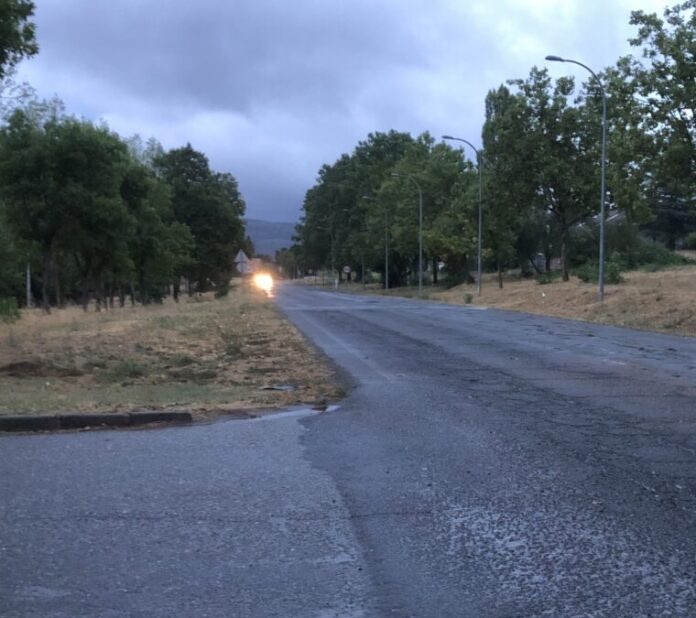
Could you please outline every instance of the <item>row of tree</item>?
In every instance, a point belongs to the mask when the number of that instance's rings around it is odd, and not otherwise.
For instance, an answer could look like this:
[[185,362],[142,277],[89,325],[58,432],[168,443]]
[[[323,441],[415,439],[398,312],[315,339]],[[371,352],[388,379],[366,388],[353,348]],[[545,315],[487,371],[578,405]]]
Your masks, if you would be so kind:
[[[418,251],[418,186],[423,191],[423,248],[434,280],[443,262],[450,282],[466,280],[476,243],[478,198],[476,167],[466,160],[463,152],[424,134],[417,137],[393,131],[371,134],[333,164],[322,166],[316,183],[306,194],[295,247],[279,257],[303,271],[328,267],[348,266],[359,275],[366,269],[387,273],[390,285],[402,285],[416,272]],[[487,265],[501,272],[513,263],[529,269],[540,266],[536,256],[543,253],[547,267],[557,257],[567,280],[571,265],[598,258],[587,250],[587,236],[594,234],[599,213],[600,146],[602,97],[598,84],[591,79],[577,91],[572,77],[551,78],[547,69],[534,68],[526,79],[512,80],[487,93],[479,162],[483,177],[484,255]],[[621,229],[611,250],[631,251],[629,245],[643,242],[637,230],[672,247],[696,227],[696,109],[696,0],[691,0],[665,10],[663,18],[637,10],[630,18],[639,31],[631,43],[642,50],[642,58],[625,57],[599,75],[608,97],[607,196],[610,220]]]
[[243,217],[245,205],[233,175],[211,171],[207,157],[189,145],[165,152],[155,139],[144,144],[137,136],[126,141],[103,125],[66,115],[59,100],[43,103],[25,99],[18,105],[14,97],[26,98],[26,89],[18,88],[11,77],[18,60],[38,52],[32,21],[33,3],[28,0],[1,0],[0,13],[0,92],[4,103],[0,137],[0,298],[25,299],[25,273],[33,272],[32,282],[39,291],[43,308],[80,300],[85,307],[93,296],[100,307],[114,302],[115,297],[146,303],[162,298],[171,291],[177,299],[182,280],[190,293],[214,290],[225,292],[232,274],[234,256],[241,247],[250,252],[250,241],[245,237]]
[[189,145],[166,152],[153,139],[142,149],[139,138],[125,141],[106,127],[60,114],[56,107],[31,107],[15,111],[0,131],[0,251],[5,253],[0,279],[0,296],[22,296],[25,265],[32,264],[44,309],[80,299],[85,307],[92,296],[101,307],[118,296],[122,304],[127,293],[142,304],[160,299],[170,291],[178,298],[180,282],[185,280],[189,293],[225,289],[232,274],[234,254],[245,245],[243,217],[244,204],[233,176],[212,172],[206,157]]

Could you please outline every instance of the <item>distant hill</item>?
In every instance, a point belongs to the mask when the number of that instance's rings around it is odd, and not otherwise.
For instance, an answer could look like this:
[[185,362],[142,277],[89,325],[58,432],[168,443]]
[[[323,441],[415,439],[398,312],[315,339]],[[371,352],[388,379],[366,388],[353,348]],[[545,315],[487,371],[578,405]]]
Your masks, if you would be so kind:
[[279,222],[272,222],[254,219],[246,219],[246,230],[253,243],[257,255],[266,255],[274,257],[277,250],[284,248],[289,248],[292,244],[292,237],[294,233],[295,223]]

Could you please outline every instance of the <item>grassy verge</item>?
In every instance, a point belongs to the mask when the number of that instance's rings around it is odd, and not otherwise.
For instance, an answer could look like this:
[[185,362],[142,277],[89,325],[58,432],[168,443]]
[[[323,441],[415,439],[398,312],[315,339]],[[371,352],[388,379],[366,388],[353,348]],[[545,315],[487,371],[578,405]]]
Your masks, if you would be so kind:
[[163,408],[189,410],[201,417],[232,411],[279,407],[337,399],[341,393],[332,372],[261,292],[236,289],[225,299],[214,299],[209,296],[150,306],[125,307],[99,313],[72,307],[44,315],[38,310],[23,311],[21,320],[12,326],[0,324],[0,414],[119,411]]
[[[543,286],[533,280],[521,280],[517,277],[507,277],[501,290],[494,275],[485,275],[482,281],[482,294],[478,297],[475,285],[461,285],[448,290],[431,286],[424,287],[423,298],[456,304],[470,304],[551,316],[569,318],[688,336],[696,336],[696,265],[688,265],[649,272],[638,270],[623,273],[624,283],[605,286],[605,301],[601,304],[597,302],[597,284],[582,282],[574,276],[567,282],[557,279]],[[417,297],[417,288],[409,287],[389,290],[388,295]],[[357,293],[363,293],[362,285],[345,285],[340,289]],[[367,293],[385,293],[375,287],[368,286]]]

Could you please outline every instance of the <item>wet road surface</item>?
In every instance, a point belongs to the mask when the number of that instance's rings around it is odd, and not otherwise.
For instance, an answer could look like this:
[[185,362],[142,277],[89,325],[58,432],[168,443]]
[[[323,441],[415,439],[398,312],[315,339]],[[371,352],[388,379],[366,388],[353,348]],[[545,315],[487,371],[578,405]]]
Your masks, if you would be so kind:
[[340,369],[353,388],[339,410],[162,430],[0,437],[0,616],[454,616],[458,617],[597,616],[696,616],[696,340],[519,314],[389,298],[360,297],[284,285],[278,292],[279,307]]

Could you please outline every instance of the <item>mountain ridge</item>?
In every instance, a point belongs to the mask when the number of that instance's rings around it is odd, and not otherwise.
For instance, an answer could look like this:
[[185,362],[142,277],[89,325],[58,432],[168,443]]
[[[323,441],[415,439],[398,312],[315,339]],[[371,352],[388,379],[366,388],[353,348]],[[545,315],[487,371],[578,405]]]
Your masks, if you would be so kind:
[[288,248],[293,244],[292,237],[295,232],[295,223],[285,222],[275,222],[259,219],[247,218],[245,221],[247,235],[251,238],[255,251],[256,255],[266,255],[271,257],[275,256],[276,251],[283,248]]

